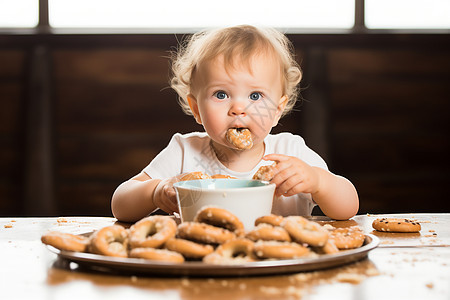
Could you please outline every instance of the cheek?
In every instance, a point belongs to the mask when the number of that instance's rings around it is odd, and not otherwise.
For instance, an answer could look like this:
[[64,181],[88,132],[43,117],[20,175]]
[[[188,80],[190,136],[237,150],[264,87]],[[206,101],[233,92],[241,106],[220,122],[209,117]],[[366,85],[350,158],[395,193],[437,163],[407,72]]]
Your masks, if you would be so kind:
[[218,134],[219,132],[224,130],[224,122],[222,117],[221,119],[221,110],[217,107],[206,106],[202,107],[200,112],[201,114],[203,126],[204,126],[208,133],[213,133]]
[[275,119],[277,115],[277,110],[275,106],[271,102],[267,101],[267,102],[256,103],[249,108],[248,112],[250,116],[251,114],[251,118],[256,126],[260,128],[264,131],[271,128]]

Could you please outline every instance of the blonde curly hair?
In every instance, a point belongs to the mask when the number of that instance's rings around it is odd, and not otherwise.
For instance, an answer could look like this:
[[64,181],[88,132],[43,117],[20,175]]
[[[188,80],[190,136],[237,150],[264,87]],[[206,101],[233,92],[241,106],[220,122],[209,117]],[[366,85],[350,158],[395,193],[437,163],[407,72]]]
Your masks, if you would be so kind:
[[225,66],[232,66],[234,61],[235,57],[239,57],[243,63],[248,63],[251,57],[255,54],[263,52],[270,53],[278,57],[281,67],[284,81],[283,88],[283,94],[287,96],[288,100],[282,116],[291,111],[297,100],[299,90],[298,85],[302,77],[302,73],[300,68],[294,57],[294,53],[292,44],[285,35],[275,29],[267,28],[259,28],[248,25],[239,26],[201,31],[193,35],[181,45],[179,51],[175,53],[172,58],[172,70],[173,76],[170,81],[170,85],[179,94],[179,102],[184,112],[189,115],[192,115],[187,99],[187,96],[190,92],[193,76],[199,64],[223,55]]

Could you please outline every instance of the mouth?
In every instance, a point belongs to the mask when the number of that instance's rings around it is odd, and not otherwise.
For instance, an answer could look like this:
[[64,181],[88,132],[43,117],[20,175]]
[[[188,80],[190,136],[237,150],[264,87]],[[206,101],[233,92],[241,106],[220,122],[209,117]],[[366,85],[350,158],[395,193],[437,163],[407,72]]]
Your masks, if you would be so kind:
[[253,146],[252,136],[250,131],[248,128],[242,127],[233,127],[228,129],[226,134],[226,138],[228,141],[230,143],[236,148],[240,150],[249,149]]
[[237,132],[241,132],[245,130],[249,130],[248,129],[247,127],[235,126],[234,127],[230,127],[229,130],[236,130]]

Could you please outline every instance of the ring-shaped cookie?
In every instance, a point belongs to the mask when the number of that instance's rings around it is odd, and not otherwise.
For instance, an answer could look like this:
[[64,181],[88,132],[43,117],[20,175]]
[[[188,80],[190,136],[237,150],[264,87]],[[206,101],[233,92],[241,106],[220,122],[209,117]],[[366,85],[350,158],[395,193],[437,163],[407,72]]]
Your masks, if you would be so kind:
[[212,253],[208,255],[203,258],[203,262],[210,264],[240,264],[250,262],[252,262],[256,260],[253,249],[254,243],[248,239],[242,238],[236,238],[238,239],[231,240],[221,245]]
[[89,248],[92,253],[110,256],[121,257],[127,257],[128,235],[127,230],[123,227],[119,225],[110,225],[102,228],[94,232],[91,236]]
[[179,253],[165,249],[145,248],[135,248],[130,251],[129,256],[133,258],[139,258],[151,260],[168,262],[177,263],[182,263],[185,261],[183,256]]
[[253,142],[250,130],[246,128],[231,128],[227,130],[226,134],[226,138],[228,142],[238,149],[243,150],[252,148],[253,144]]
[[337,228],[329,232],[329,238],[334,244],[337,248],[341,250],[346,249],[352,249],[361,247],[363,245],[365,238],[363,231],[357,226],[350,226],[352,227]]
[[304,256],[310,253],[310,250],[306,247],[300,245],[296,243],[285,242],[271,241],[259,241],[254,244],[254,250],[257,257],[264,259],[292,259]]
[[274,176],[274,168],[276,164],[275,162],[274,164],[267,166],[261,166],[254,175],[252,179],[256,180],[267,181],[271,181]]
[[216,175],[212,175],[211,178],[214,179],[236,179],[238,178],[229,175],[221,174],[214,174]]
[[306,243],[311,246],[324,246],[328,238],[328,231],[321,226],[317,223],[308,220],[300,216],[290,216],[283,219],[282,225],[291,236],[293,240],[299,243]]
[[177,252],[184,256],[186,258],[196,259],[200,259],[214,251],[214,248],[210,245],[205,244],[201,244],[191,241],[185,239],[175,238],[171,238],[167,240],[164,247],[169,250]]
[[161,247],[168,239],[174,237],[176,233],[177,227],[176,223],[171,217],[167,216],[153,215],[142,219],[130,227],[129,239],[131,248],[147,248],[145,247],[157,248]]
[[42,236],[41,239],[42,242],[47,245],[50,245],[60,250],[79,252],[85,252],[89,243],[89,239],[83,236],[66,233],[55,231],[50,231]]
[[413,221],[408,219],[396,218],[380,218],[373,221],[372,227],[378,231],[387,232],[411,233],[418,232],[421,230],[421,226],[419,222]]
[[291,238],[288,232],[283,228],[279,226],[274,226],[265,223],[261,223],[253,229],[246,234],[246,238],[247,238],[253,241],[263,240],[266,241],[271,241],[269,240],[275,241],[290,242]]
[[339,252],[340,251],[336,246],[331,238],[329,238],[323,247],[314,247],[314,251],[320,254],[334,254]]
[[281,224],[284,219],[282,216],[273,214],[269,214],[271,215],[267,215],[259,217],[255,220],[255,226],[257,226],[262,223],[271,224],[269,225],[277,226],[281,226]]
[[228,210],[218,207],[208,206],[204,207],[198,211],[194,218],[194,222],[206,223],[210,225],[227,229],[236,233],[244,232],[244,226],[240,219]]
[[211,177],[207,174],[200,171],[195,171],[197,172],[192,172],[181,174],[179,177],[179,181],[200,180],[198,179],[211,179]]
[[205,223],[193,222],[184,222],[177,226],[179,227],[177,233],[179,237],[185,239],[197,242],[209,244],[222,244],[227,241],[231,239],[235,238],[236,235],[232,232],[223,228],[213,226]]

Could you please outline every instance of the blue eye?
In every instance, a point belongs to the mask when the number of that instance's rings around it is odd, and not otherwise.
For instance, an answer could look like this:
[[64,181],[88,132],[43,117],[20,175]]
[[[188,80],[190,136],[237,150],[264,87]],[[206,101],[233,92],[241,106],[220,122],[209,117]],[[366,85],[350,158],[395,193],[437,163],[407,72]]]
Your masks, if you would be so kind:
[[214,93],[214,95],[217,99],[222,100],[223,100],[229,97],[228,96],[224,91],[218,91]]
[[256,101],[258,100],[261,99],[262,96],[261,93],[257,92],[252,92],[254,93],[251,93],[249,97],[251,99],[249,100]]

